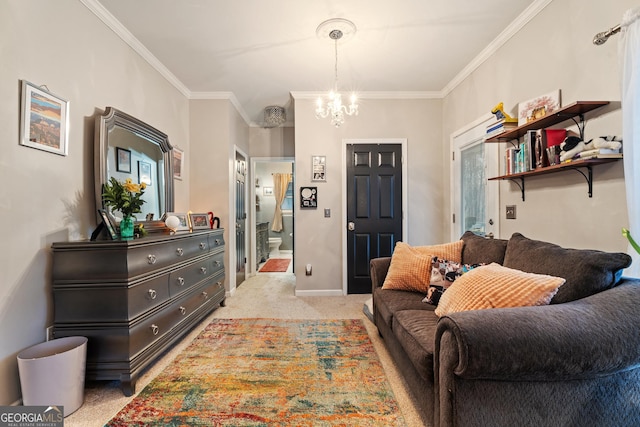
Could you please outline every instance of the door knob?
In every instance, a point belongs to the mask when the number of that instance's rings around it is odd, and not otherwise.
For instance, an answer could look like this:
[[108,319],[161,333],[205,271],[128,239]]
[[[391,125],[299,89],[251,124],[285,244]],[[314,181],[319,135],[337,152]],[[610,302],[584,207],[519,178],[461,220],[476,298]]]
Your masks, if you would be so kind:
[[350,221],[349,223],[348,221],[348,230],[350,231],[354,231],[355,229],[355,223]]

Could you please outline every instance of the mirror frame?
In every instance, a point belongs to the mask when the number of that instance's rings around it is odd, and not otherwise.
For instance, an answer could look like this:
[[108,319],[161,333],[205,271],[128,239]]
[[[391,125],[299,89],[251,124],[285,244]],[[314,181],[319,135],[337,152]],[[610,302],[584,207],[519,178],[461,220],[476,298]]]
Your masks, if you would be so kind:
[[[103,185],[109,180],[107,168],[109,141],[109,131],[117,127],[123,128],[159,146],[164,155],[164,206],[159,206],[161,216],[168,212],[174,212],[173,163],[172,152],[173,148],[170,143],[167,135],[144,122],[115,108],[107,106],[103,115],[96,117],[95,136],[94,170],[96,205],[100,210],[105,208],[102,197]],[[166,228],[163,221],[159,220],[149,221],[136,221],[136,223],[142,223],[148,232],[164,231]]]

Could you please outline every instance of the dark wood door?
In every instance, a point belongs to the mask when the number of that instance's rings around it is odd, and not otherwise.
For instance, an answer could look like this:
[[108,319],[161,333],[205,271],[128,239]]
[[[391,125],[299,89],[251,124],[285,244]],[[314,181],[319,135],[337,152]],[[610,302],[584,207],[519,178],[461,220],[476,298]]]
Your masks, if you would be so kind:
[[236,159],[235,163],[236,167],[235,175],[236,209],[235,227],[236,241],[236,264],[235,268],[236,276],[236,288],[245,280],[246,262],[246,242],[245,238],[246,218],[246,199],[245,195],[246,189],[246,173],[247,175],[246,159],[240,153],[236,152]]
[[348,277],[347,290],[349,294],[371,293],[371,283],[369,261],[377,257],[391,256],[396,242],[402,239],[402,173],[401,144],[349,144],[347,148],[347,247]]

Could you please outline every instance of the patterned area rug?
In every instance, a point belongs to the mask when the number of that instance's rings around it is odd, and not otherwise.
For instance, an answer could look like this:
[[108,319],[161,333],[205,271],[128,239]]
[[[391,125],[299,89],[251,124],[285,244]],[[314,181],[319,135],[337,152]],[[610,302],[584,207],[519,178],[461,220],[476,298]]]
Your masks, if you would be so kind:
[[215,319],[172,363],[109,422],[107,426],[360,426],[406,426],[362,320]]
[[285,259],[273,258],[268,260],[258,272],[286,272],[290,263],[291,259]]

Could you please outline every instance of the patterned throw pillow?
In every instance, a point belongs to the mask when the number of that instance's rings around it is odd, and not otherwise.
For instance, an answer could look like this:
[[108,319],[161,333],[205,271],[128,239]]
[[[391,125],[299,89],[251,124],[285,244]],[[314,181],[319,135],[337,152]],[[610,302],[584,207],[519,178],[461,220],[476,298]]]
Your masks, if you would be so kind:
[[454,281],[463,274],[474,268],[485,264],[476,264],[470,265],[441,259],[437,257],[432,257],[432,263],[431,278],[429,287],[427,292],[427,296],[421,301],[437,306],[441,296]]
[[412,291],[418,292],[426,294],[431,280],[432,260],[434,256],[444,259],[452,260],[460,263],[462,250],[464,242],[460,240],[455,242],[440,245],[424,246],[417,246],[413,247],[403,242],[398,242],[395,247],[386,277],[382,287],[384,289]]
[[501,266],[495,262],[488,265],[476,268],[456,280],[443,295],[435,311],[435,315],[442,316],[461,311],[495,308],[547,305],[558,290],[565,282],[565,278],[529,273]]

